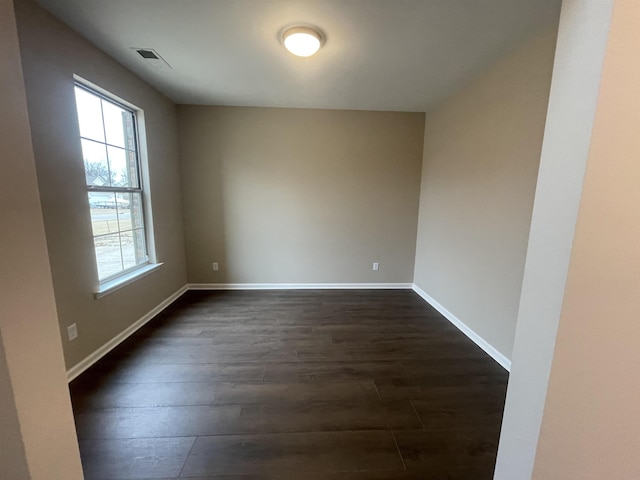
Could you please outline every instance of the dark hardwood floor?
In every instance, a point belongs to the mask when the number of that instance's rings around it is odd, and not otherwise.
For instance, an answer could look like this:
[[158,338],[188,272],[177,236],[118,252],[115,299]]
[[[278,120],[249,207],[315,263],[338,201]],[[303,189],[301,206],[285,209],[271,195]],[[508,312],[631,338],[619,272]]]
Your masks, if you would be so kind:
[[168,479],[285,480],[490,480],[493,472],[508,376],[504,370],[412,291],[300,291],[190,292],[73,382],[70,386],[86,480]]

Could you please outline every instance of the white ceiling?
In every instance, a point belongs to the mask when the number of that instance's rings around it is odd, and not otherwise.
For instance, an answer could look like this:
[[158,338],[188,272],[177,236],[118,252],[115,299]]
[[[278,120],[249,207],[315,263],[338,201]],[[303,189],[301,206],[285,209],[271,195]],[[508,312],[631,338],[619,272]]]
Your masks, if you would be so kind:
[[[426,111],[451,93],[468,78],[539,30],[557,22],[560,0],[37,0],[40,4],[117,60],[177,103],[408,111]],[[283,28],[300,23],[317,25],[326,34],[326,43],[316,55],[307,59],[295,57],[283,48],[280,37]],[[152,69],[131,47],[153,48],[171,65],[171,69]]]

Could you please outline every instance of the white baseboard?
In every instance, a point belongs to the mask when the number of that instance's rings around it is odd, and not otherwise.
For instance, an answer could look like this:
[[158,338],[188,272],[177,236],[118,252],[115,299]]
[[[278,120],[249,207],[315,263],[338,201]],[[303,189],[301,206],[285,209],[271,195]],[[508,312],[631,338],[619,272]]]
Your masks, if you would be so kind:
[[164,300],[150,311],[127,328],[67,371],[67,379],[69,383],[76,378],[126,339],[156,316],[188,290],[187,286],[185,285]]
[[443,306],[425,292],[419,287],[413,283],[412,289],[419,295],[477,345],[481,348],[506,370],[510,371],[511,365],[511,361],[464,323]]
[[188,290],[277,290],[316,289],[412,289],[414,284],[408,283],[223,283],[219,284],[209,283],[199,283],[195,284],[187,284]]

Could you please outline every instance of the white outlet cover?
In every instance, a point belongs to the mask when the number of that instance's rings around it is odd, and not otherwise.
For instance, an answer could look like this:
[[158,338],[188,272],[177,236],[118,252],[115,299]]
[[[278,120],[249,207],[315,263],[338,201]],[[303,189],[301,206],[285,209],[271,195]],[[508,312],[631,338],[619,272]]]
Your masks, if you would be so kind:
[[373,265],[373,269],[374,271],[378,271],[379,269],[379,264],[378,262],[374,262]]
[[77,326],[75,323],[67,327],[68,335],[68,339],[71,341],[77,338],[78,336]]
[[214,262],[213,261],[212,266],[213,271],[217,271],[219,270],[219,266],[218,262]]

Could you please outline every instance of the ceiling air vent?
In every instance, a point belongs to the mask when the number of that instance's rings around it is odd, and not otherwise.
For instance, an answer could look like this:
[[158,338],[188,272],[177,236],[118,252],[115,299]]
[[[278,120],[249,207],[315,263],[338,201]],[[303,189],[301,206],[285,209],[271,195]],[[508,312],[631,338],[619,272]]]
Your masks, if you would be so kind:
[[137,53],[142,57],[146,59],[159,59],[159,58],[152,50],[142,49],[136,49]]
[[154,69],[171,69],[171,66],[160,56],[158,52],[151,48],[144,48],[132,47],[132,51],[133,50],[142,58],[145,65]]

